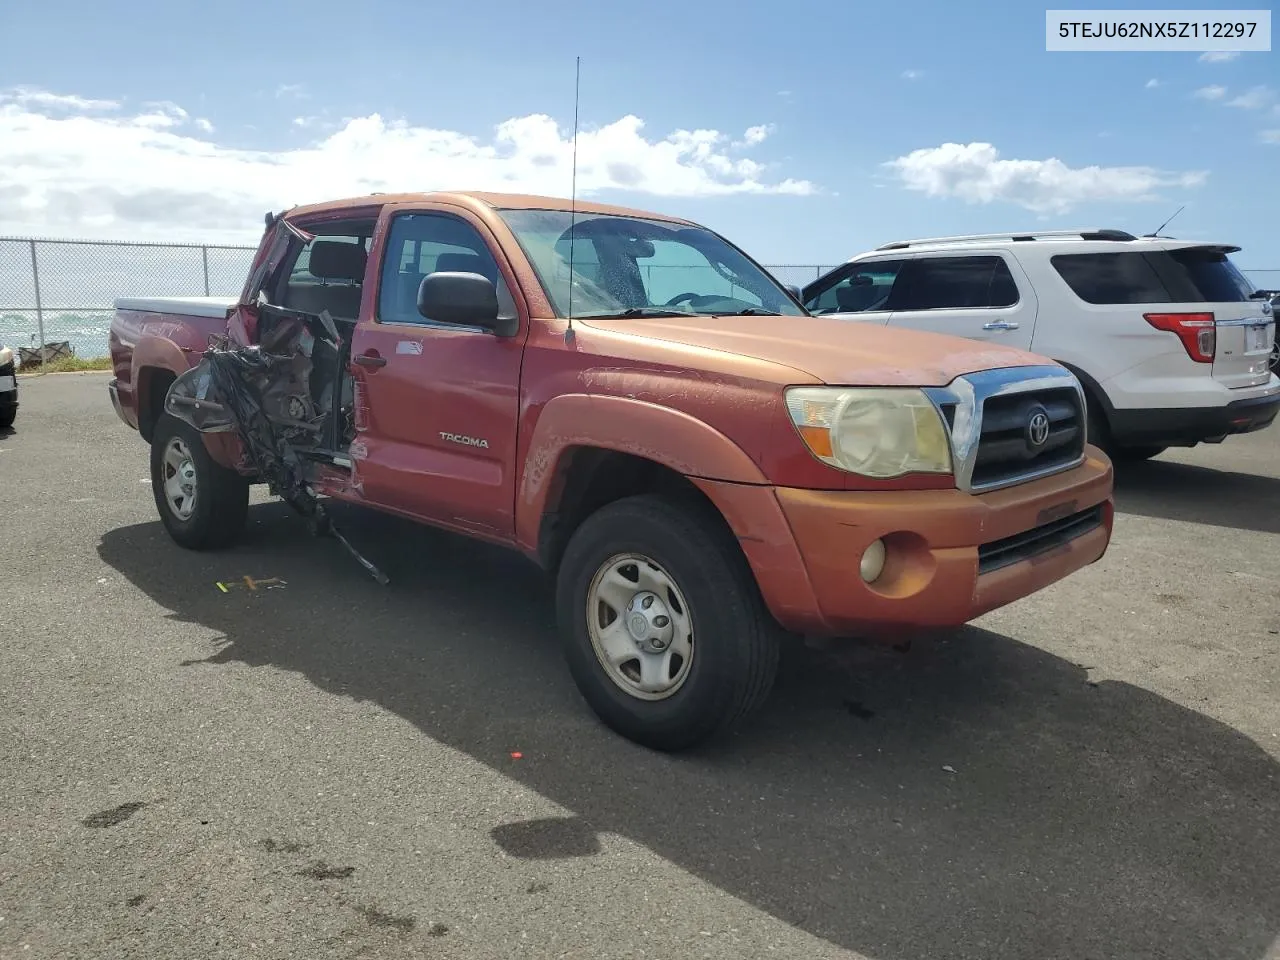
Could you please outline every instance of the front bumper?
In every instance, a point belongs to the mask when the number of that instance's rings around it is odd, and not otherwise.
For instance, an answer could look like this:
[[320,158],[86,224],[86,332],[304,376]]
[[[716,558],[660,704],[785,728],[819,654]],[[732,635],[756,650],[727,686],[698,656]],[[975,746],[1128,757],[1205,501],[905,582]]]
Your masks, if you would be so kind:
[[[809,635],[895,638],[922,630],[957,627],[995,609],[1040,590],[1101,558],[1109,545],[1114,517],[1111,462],[1098,448],[1088,447],[1085,463],[1062,474],[980,495],[953,490],[851,492],[739,486],[729,491],[718,484],[703,483],[704,490],[721,505],[755,573],[766,604],[784,629]],[[883,573],[873,584],[864,583],[858,571],[863,551],[877,539],[885,540],[887,557]]]
[[16,377],[16,368],[14,363],[11,361],[0,367],[0,412],[16,411],[19,405],[18,392],[18,383]]
[[127,416],[119,395],[118,379],[112,377],[107,386],[112,405],[119,418],[128,426],[132,428],[136,428],[135,424],[131,422]]

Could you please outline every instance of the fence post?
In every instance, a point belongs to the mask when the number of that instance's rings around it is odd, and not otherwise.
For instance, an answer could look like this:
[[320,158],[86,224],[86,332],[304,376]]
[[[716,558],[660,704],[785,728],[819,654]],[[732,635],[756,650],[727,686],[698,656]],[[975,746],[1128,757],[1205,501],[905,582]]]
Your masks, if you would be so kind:
[[40,358],[40,371],[43,376],[47,371],[44,352],[45,336],[43,322],[43,311],[38,268],[36,242],[33,238],[29,242],[38,331],[39,341],[37,345],[38,354]]
[[208,246],[202,245],[203,274],[204,280],[204,294],[206,297],[210,295],[209,270],[208,259]]

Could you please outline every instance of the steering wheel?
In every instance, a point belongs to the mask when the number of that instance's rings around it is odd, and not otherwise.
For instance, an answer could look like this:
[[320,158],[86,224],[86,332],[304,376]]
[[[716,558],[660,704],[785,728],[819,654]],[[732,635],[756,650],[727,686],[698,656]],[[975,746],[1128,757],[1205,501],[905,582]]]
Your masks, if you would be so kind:
[[701,295],[695,292],[684,292],[668,300],[663,306],[675,306],[683,302],[688,301],[691,306],[696,306],[695,301],[700,301],[704,303],[709,301],[713,302],[725,298],[717,296]]

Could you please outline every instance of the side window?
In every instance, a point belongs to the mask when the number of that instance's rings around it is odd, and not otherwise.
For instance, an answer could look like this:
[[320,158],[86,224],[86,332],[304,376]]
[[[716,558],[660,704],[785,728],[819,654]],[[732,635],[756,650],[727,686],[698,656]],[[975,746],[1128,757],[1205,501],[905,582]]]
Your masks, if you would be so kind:
[[1003,257],[992,255],[982,256],[922,257],[913,261],[905,296],[897,306],[902,310],[928,310],[1008,307],[1018,303],[1017,285]]
[[288,281],[290,285],[311,283],[330,284],[338,283],[350,285],[353,281],[346,278],[336,278],[319,275],[311,270],[311,255],[316,244],[326,244],[331,242],[362,246],[367,256],[370,244],[370,237],[360,238],[352,236],[334,235],[319,235],[301,250],[293,265]]
[[804,305],[814,314],[861,312],[890,309],[890,298],[897,286],[900,290],[900,280],[906,260],[885,260],[860,263],[850,268],[835,282],[810,297]]
[[1171,302],[1171,296],[1156,270],[1142,253],[1100,253],[1096,254],[1069,254],[1053,256],[1051,262],[1055,269],[1076,295],[1087,303],[1116,305]]
[[417,310],[417,293],[423,279],[429,274],[442,271],[479,273],[493,281],[497,287],[500,317],[515,317],[514,301],[491,252],[478,232],[463,220],[447,214],[399,214],[392,221],[382,264],[377,316],[380,323],[429,323]]

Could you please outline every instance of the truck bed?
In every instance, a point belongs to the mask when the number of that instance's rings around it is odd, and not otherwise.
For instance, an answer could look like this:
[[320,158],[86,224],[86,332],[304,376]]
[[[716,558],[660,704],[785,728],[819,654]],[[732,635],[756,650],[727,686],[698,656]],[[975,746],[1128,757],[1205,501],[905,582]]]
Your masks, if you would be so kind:
[[230,311],[237,303],[237,297],[149,297],[119,298],[114,301],[114,308],[118,310],[143,313],[162,313],[209,318],[226,318]]

